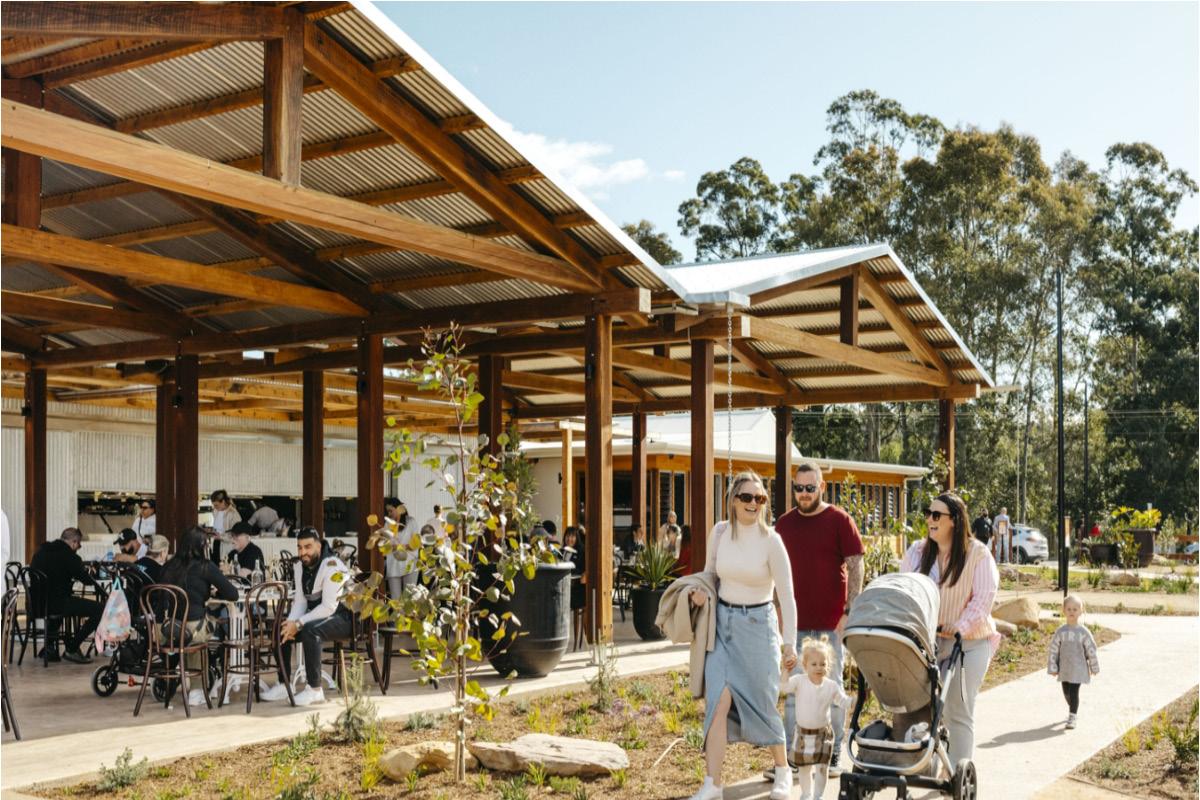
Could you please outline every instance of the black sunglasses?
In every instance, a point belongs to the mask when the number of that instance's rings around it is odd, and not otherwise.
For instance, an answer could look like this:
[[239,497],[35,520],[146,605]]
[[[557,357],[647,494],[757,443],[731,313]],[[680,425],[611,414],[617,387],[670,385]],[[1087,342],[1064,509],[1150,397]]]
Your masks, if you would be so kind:
[[793,484],[794,491],[798,493],[815,493],[819,488],[819,484]]
[[925,517],[934,521],[935,522],[939,521],[944,516],[953,516],[952,512],[943,512],[939,510],[933,510],[930,508],[925,508],[924,513]]
[[739,500],[745,504],[755,503],[761,505],[766,503],[769,498],[765,495],[754,494],[745,492],[732,495],[735,499]]

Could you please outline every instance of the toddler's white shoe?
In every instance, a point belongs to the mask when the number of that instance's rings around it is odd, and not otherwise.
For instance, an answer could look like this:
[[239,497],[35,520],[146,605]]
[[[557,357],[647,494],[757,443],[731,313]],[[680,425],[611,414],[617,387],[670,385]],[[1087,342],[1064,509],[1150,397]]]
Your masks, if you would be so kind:
[[296,706],[306,706],[310,704],[326,702],[323,690],[320,688],[307,687],[294,697]]
[[276,701],[288,698],[287,688],[284,682],[280,681],[270,688],[260,691],[260,698],[264,701]]
[[1077,727],[1077,723],[1076,714],[1069,714],[1065,727],[1067,729],[1074,729]]
[[704,782],[699,791],[690,798],[690,800],[723,800],[723,788],[715,785],[711,777],[705,777]]
[[792,774],[790,769],[776,769],[773,787],[769,795],[769,800],[790,800],[793,786]]

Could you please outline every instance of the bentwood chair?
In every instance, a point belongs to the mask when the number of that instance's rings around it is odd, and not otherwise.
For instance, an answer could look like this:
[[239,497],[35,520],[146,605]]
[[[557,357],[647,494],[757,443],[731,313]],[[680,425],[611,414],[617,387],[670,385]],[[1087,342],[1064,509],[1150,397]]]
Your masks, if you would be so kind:
[[[24,565],[20,562],[12,561],[5,564],[5,586],[9,589],[16,589],[18,593],[18,604],[20,604],[20,594],[21,588],[20,573]],[[18,639],[24,643],[24,630],[21,624],[12,624],[11,629],[6,627],[6,636],[9,640],[6,646],[6,663],[12,662],[14,648],[13,643]]]
[[173,682],[177,681],[182,696],[186,716],[191,718],[186,679],[199,676],[208,708],[212,708],[208,682],[208,670],[206,666],[196,669],[187,669],[186,656],[201,652],[208,659],[208,643],[189,644],[186,623],[188,616],[189,602],[186,592],[180,587],[164,584],[153,584],[143,589],[140,598],[142,612],[147,622],[149,647],[143,680],[134,711],[135,717],[139,714],[146,690],[153,680],[160,679],[167,683],[164,705],[169,708],[173,693]]
[[[388,681],[384,679],[375,645],[375,622],[371,619],[361,620],[359,614],[352,612],[352,631],[349,640],[334,640],[331,657],[322,662],[333,668],[333,680],[345,689],[345,676],[341,668],[347,651],[351,655],[362,653],[369,664],[375,681],[380,688],[382,694],[386,695]],[[368,578],[369,574],[360,574],[350,579],[361,584]]]
[[[41,652],[44,666],[49,667],[51,647],[57,648],[66,638],[64,627],[65,617],[60,614],[49,613],[48,580],[45,573],[33,567],[22,567],[19,576],[25,597],[25,629],[21,649],[17,663],[21,666],[27,645],[33,647],[36,656],[37,651],[37,642],[41,639],[43,646]],[[39,619],[43,625],[38,625]]]
[[[282,582],[264,582],[250,589],[245,598],[246,630],[244,637],[222,642],[222,670],[227,686],[230,674],[245,675],[248,679],[246,713],[250,713],[254,701],[260,701],[258,676],[282,673],[283,663],[281,636],[282,624],[289,612],[288,585]],[[230,654],[241,650],[245,655],[244,663],[230,665]],[[284,679],[290,704],[295,705],[291,681]],[[224,703],[224,690],[218,702],[218,707]]]
[[0,702],[4,730],[12,730],[16,739],[20,741],[21,735],[13,707],[7,669],[11,656],[13,641],[11,634],[16,624],[16,608],[19,592],[15,586],[6,591],[3,597],[3,615],[2,619],[3,645],[3,659],[0,663],[0,684],[2,695]]

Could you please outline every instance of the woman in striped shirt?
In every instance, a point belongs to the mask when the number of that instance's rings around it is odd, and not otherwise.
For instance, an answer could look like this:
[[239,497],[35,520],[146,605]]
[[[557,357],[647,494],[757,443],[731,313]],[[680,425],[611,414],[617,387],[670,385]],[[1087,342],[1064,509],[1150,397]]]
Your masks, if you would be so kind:
[[956,633],[961,634],[965,660],[964,669],[955,672],[945,709],[945,718],[949,736],[949,753],[951,764],[972,756],[974,744],[973,714],[975,701],[999,637],[990,615],[999,582],[998,570],[989,549],[970,535],[966,506],[955,493],[942,493],[925,509],[929,537],[912,545],[905,556],[901,571],[922,573],[938,584],[940,599],[938,638],[939,660],[948,659]]

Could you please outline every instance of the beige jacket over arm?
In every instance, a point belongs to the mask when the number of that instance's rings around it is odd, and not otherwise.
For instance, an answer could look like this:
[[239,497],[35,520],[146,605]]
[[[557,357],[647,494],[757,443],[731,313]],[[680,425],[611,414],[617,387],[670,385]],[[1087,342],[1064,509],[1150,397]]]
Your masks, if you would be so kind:
[[[712,572],[703,572],[678,578],[667,589],[660,600],[659,611],[655,623],[665,631],[673,643],[690,643],[690,686],[693,697],[700,698],[704,696],[704,667],[706,654],[714,649],[716,641],[716,614],[714,609],[718,598],[717,576]],[[701,607],[693,606],[689,599],[689,592],[694,589],[704,591],[707,595],[707,602]]]

